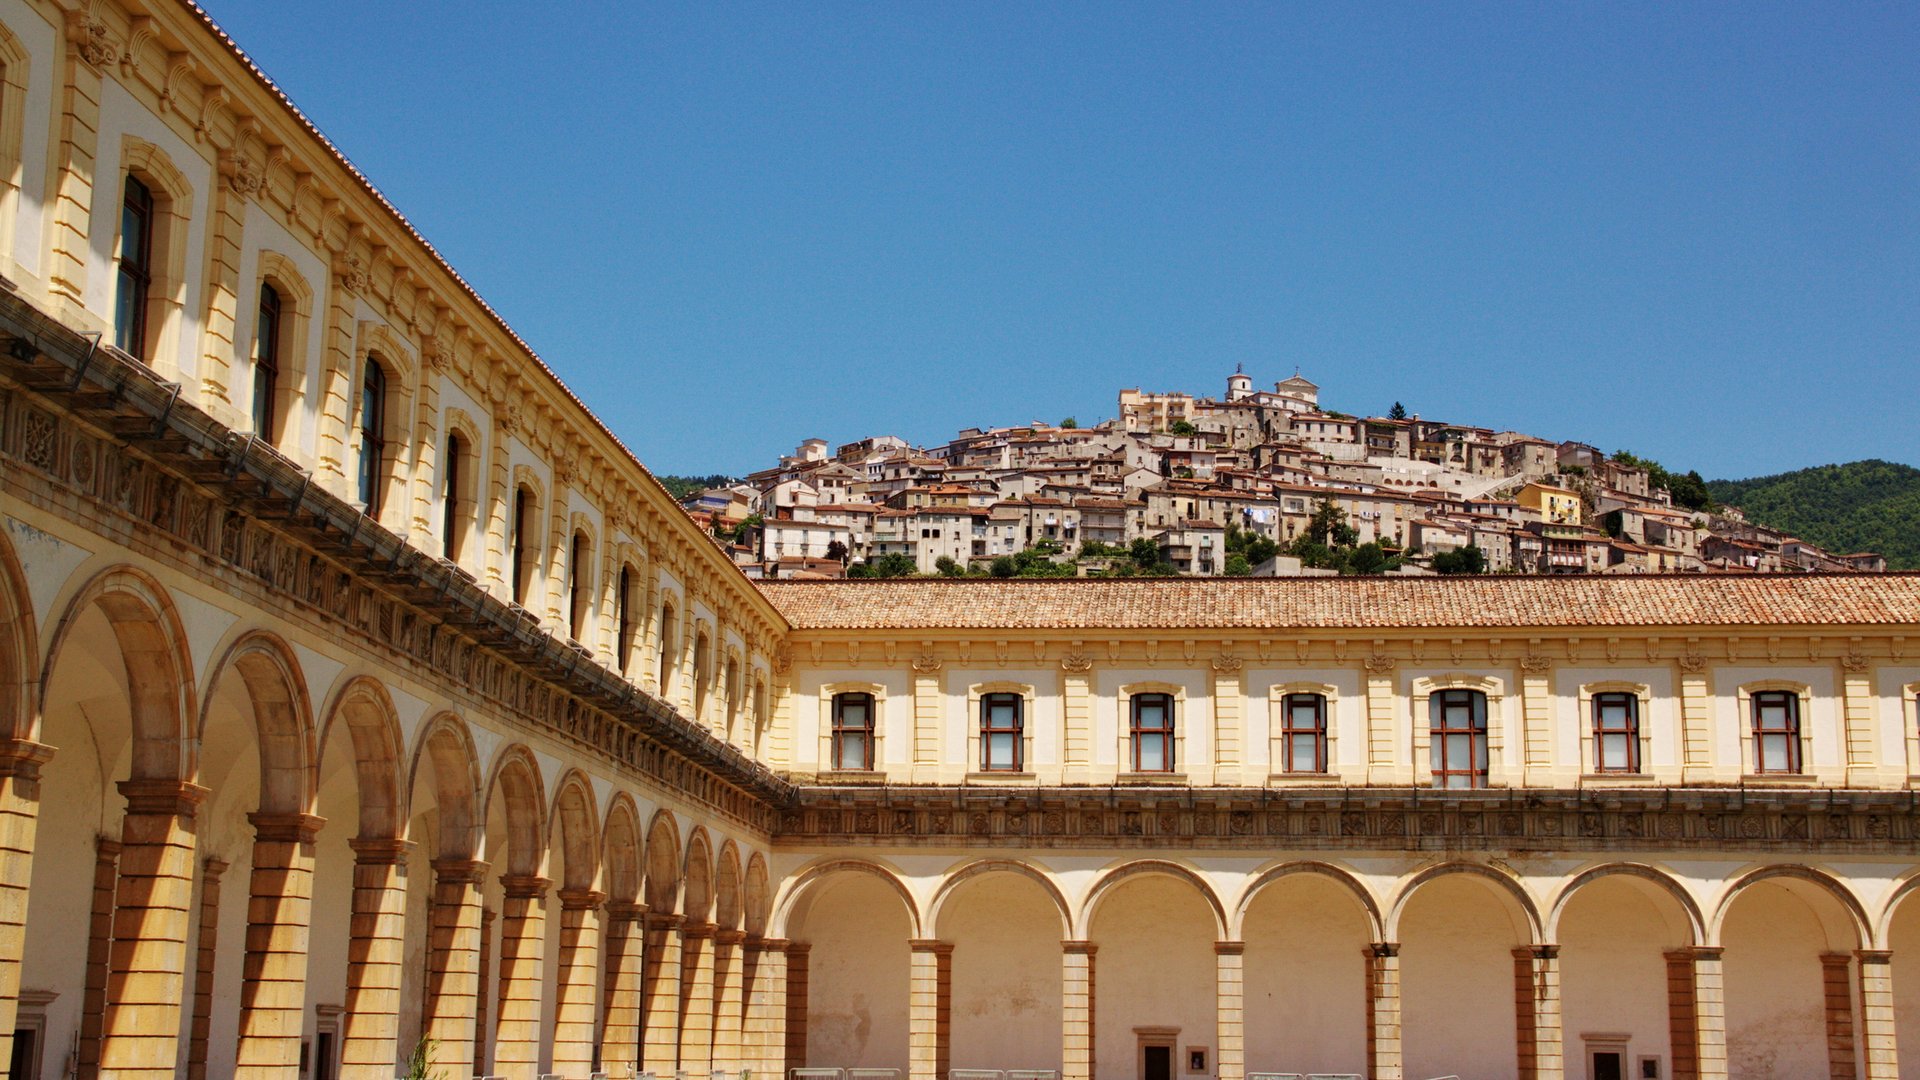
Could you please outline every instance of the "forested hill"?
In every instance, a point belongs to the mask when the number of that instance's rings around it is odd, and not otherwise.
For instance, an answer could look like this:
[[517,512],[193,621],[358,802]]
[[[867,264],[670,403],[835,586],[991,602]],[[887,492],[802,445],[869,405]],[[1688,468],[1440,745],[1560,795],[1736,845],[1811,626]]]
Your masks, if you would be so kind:
[[1920,569],[1920,468],[1878,460],[1865,460],[1839,465],[1827,465],[1753,479],[1709,481],[1708,489],[1714,501],[1738,506],[1751,521],[1788,532],[1837,554],[1870,551],[1885,555],[1890,569]]

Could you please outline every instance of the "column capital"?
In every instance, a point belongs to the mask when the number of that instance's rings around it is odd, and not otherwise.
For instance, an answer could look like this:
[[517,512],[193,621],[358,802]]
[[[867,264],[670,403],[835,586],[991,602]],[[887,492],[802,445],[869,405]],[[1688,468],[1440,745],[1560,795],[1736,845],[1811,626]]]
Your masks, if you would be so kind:
[[202,862],[203,876],[209,880],[216,881],[231,866],[227,861],[214,856],[208,856]]
[[96,834],[95,841],[96,853],[101,856],[116,856],[123,850],[123,842],[117,837],[102,833]]
[[626,901],[607,901],[604,907],[605,916],[612,922],[642,922],[648,913],[648,905]]
[[910,939],[908,943],[911,952],[932,953],[937,955],[942,954],[950,954],[954,947],[952,943],[933,939]]
[[1062,940],[1063,952],[1069,955],[1081,955],[1092,956],[1096,954],[1098,948],[1097,944],[1089,940],[1070,940]]
[[563,911],[591,910],[599,907],[605,901],[604,893],[588,889],[562,888],[558,894]]
[[1243,955],[1245,950],[1245,941],[1214,941],[1213,948],[1216,955],[1223,956],[1231,955],[1236,956]]
[[805,957],[810,954],[812,942],[787,941],[783,950],[789,957]]
[[1375,958],[1397,958],[1401,943],[1395,942],[1375,942],[1368,945],[1368,953]]
[[544,897],[551,885],[549,880],[538,875],[522,874],[503,874],[500,878],[504,896],[511,899],[531,899]]
[[366,838],[354,837],[346,842],[355,855],[356,865],[405,865],[414,846],[412,841],[399,838]]
[[312,844],[327,819],[314,815],[300,813],[270,813],[256,812],[247,814],[247,819],[254,826],[256,841]]
[[653,931],[672,931],[680,927],[685,920],[682,915],[671,913],[649,913],[645,917],[646,929]]
[[1687,950],[1683,950],[1693,962],[1719,962],[1723,959],[1724,948],[1720,946],[1694,946]]
[[486,862],[472,859],[443,857],[431,860],[430,864],[438,882],[447,883],[481,884],[489,867]]
[[1892,957],[1892,950],[1856,950],[1853,955],[1863,965],[1867,964],[1886,965],[1891,963]]
[[27,780],[38,780],[40,767],[52,758],[57,749],[53,746],[24,739],[9,739],[0,742],[0,777],[16,777]]
[[788,950],[791,943],[785,939],[781,939],[761,937],[756,938],[750,935],[744,946],[749,951],[761,951],[785,954]]
[[1540,943],[1530,946],[1527,950],[1530,954],[1531,958],[1538,961],[1557,960],[1561,945]]
[[680,936],[684,939],[701,939],[712,938],[719,928],[713,923],[701,921],[683,921],[678,928]]
[[734,929],[722,929],[715,932],[714,937],[716,944],[732,946],[738,946],[745,942],[748,936],[745,931]]
[[127,814],[192,817],[210,794],[209,789],[187,781],[170,779],[130,779],[118,782],[117,788],[127,801]]

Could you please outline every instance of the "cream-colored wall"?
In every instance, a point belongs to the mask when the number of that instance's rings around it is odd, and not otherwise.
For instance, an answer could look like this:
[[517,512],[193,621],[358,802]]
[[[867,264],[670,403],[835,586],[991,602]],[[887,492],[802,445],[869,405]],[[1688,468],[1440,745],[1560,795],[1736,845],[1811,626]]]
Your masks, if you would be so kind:
[[1524,928],[1516,926],[1507,901],[1482,881],[1463,875],[1452,875],[1424,885],[1411,900],[1400,924],[1401,1000],[1407,1075],[1424,1077],[1451,1074],[1493,1079],[1517,1075],[1514,961],[1510,951],[1529,942]]
[[1154,876],[1125,881],[1106,896],[1091,921],[1089,938],[1099,947],[1095,959],[1096,1006],[1095,1010],[1096,1074],[1111,1077],[1139,1076],[1136,1027],[1179,1027],[1174,1058],[1174,1077],[1187,1078],[1185,1048],[1206,1047],[1209,1072],[1216,1062],[1215,962],[1211,943],[1217,938],[1211,912],[1190,887],[1176,880]]
[[1777,885],[1762,882],[1741,897],[1729,913],[1722,935],[1727,947],[1725,966],[1727,1029],[1730,1075],[1757,1080],[1783,1080],[1827,1074],[1827,1049],[1820,955],[1828,950],[1851,951],[1850,943],[1831,943],[1809,906]]
[[1617,877],[1598,880],[1572,899],[1562,915],[1558,930],[1566,1055],[1569,1077],[1587,1077],[1584,1033],[1627,1035],[1627,1057],[1632,1068],[1642,1056],[1656,1055],[1662,1060],[1661,1076],[1672,1076],[1665,950],[1685,948],[1690,942],[1683,916],[1668,897],[1651,895],[1636,878]]
[[1350,891],[1320,874],[1295,874],[1267,886],[1248,908],[1244,929],[1246,1062],[1247,1072],[1347,1073],[1364,1074],[1367,1070],[1365,1012],[1366,977],[1364,952],[1372,939],[1360,905]]
[[1060,944],[1065,934],[1057,908],[1036,883],[1014,874],[989,874],[958,887],[941,913],[936,937],[953,945],[951,984],[951,1059],[953,1068],[1028,1069],[1060,1069],[1062,1049],[1060,1015],[1062,972]]
[[898,898],[880,880],[852,873],[823,884],[809,911],[792,932],[813,947],[809,958],[807,1062],[834,1067],[907,1068],[907,998],[909,921]]

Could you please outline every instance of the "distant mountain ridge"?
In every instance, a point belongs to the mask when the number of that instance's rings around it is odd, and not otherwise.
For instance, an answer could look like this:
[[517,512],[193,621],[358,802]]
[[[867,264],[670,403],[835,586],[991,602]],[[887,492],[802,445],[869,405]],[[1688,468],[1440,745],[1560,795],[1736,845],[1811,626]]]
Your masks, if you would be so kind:
[[1884,555],[1889,569],[1920,569],[1920,468],[1873,459],[1820,466],[1774,475],[1741,480],[1709,480],[1707,487],[1714,501],[1739,507],[1752,522],[1785,531],[1837,554],[1870,551]]

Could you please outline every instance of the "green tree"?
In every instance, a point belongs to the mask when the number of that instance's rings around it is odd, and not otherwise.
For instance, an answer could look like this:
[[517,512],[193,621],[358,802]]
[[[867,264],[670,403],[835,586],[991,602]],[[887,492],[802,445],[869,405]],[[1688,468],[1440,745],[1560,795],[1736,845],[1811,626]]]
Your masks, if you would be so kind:
[[937,572],[943,577],[959,577],[964,575],[964,568],[951,557],[943,555],[937,558],[935,565]]
[[1128,547],[1128,556],[1135,565],[1141,567],[1150,566],[1160,561],[1160,550],[1157,542],[1147,537],[1136,537]]
[[996,578],[1011,578],[1017,575],[1017,567],[1015,561],[1011,556],[1002,555],[993,559],[990,568],[990,575]]
[[1431,567],[1436,573],[1448,575],[1481,574],[1486,572],[1487,565],[1484,552],[1472,543],[1461,548],[1440,552],[1433,556]]
[[1065,418],[1060,422],[1059,427],[1063,429],[1077,429],[1079,426],[1076,418],[1070,416]]
[[1238,577],[1250,576],[1253,571],[1246,555],[1237,552],[1229,555],[1225,563],[1223,572],[1225,576]]
[[1407,419],[1408,414],[1402,402],[1396,401],[1393,405],[1388,414],[1389,419],[1398,421]]
[[891,553],[848,568],[848,576],[859,578],[895,578],[913,576],[917,571],[917,566],[913,558],[903,553]]
[[1183,419],[1174,421],[1168,428],[1168,433],[1175,436],[1190,437],[1196,435],[1197,431],[1193,424]]

